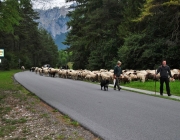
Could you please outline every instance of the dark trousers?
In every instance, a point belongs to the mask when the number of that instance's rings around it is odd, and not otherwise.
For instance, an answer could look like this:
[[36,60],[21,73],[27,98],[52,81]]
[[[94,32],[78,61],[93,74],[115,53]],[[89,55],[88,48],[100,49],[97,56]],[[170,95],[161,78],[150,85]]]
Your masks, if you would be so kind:
[[117,85],[118,89],[120,89],[119,82],[119,77],[116,77],[116,81],[114,87],[115,89]]
[[170,91],[169,82],[169,78],[167,76],[166,78],[162,77],[160,79],[160,94],[163,94],[163,85],[165,81],[166,86],[166,90],[168,95],[170,95]]

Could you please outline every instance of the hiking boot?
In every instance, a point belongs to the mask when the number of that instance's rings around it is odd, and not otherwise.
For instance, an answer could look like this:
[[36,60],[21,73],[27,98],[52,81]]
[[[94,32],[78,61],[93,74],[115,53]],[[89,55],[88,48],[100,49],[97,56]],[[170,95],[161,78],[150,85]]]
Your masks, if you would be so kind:
[[171,96],[171,94],[168,94],[168,96]]
[[120,91],[122,88],[120,86],[118,90]]

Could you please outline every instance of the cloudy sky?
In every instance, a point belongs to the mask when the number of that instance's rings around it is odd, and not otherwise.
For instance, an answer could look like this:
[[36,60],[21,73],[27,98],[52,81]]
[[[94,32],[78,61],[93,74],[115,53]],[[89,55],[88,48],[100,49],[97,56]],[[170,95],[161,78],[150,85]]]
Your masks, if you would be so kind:
[[66,3],[65,1],[67,0],[31,0],[33,5],[33,9],[44,9],[42,10],[52,9],[54,7],[63,7],[61,6],[69,7],[69,4],[70,6],[73,2]]

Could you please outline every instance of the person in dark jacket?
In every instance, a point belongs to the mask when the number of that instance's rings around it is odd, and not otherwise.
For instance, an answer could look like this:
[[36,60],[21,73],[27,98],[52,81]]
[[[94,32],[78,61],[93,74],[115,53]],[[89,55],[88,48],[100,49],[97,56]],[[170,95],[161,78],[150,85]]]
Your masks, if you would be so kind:
[[122,70],[120,66],[121,66],[121,62],[119,61],[118,61],[116,66],[114,68],[114,80],[115,78],[114,90],[116,90],[116,85],[118,88],[119,91],[121,88],[119,85],[119,79],[122,73]]
[[160,66],[159,67],[157,70],[156,74],[160,73],[160,95],[163,95],[163,87],[164,81],[166,85],[166,89],[168,96],[171,96],[170,92],[169,81],[169,75],[172,79],[171,70],[170,72],[170,68],[167,64],[166,66],[166,62],[164,59],[162,62],[162,65]]

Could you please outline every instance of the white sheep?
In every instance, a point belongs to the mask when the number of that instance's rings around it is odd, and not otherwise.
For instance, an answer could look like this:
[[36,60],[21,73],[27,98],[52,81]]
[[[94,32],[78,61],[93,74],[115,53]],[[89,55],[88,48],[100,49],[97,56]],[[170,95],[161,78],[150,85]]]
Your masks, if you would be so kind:
[[21,70],[24,71],[25,69],[25,67],[23,66],[21,66]]
[[61,71],[61,77],[63,78],[67,78],[67,70],[63,69]]
[[107,72],[109,70],[104,69],[100,69],[100,72]]
[[86,76],[87,75],[92,72],[88,70],[83,70],[82,73],[81,78],[82,76],[82,80],[84,80]]
[[42,73],[46,76],[48,76],[49,72],[49,68],[47,67],[43,68],[42,69]]
[[140,81],[144,83],[146,79],[146,74],[142,73],[138,72],[140,73],[137,73],[137,77]]
[[86,79],[90,81],[94,81],[93,82],[98,80],[98,75],[92,72],[90,72],[85,76],[85,80]]
[[128,75],[124,74],[121,74],[120,78],[121,79],[119,80],[125,84],[126,83],[130,83],[131,79]]
[[136,74],[134,73],[129,73],[128,76],[130,77],[130,81],[137,81],[138,78]]
[[104,72],[101,72],[100,76],[101,78],[101,80],[109,80],[110,81],[111,80],[111,76],[108,74]]

